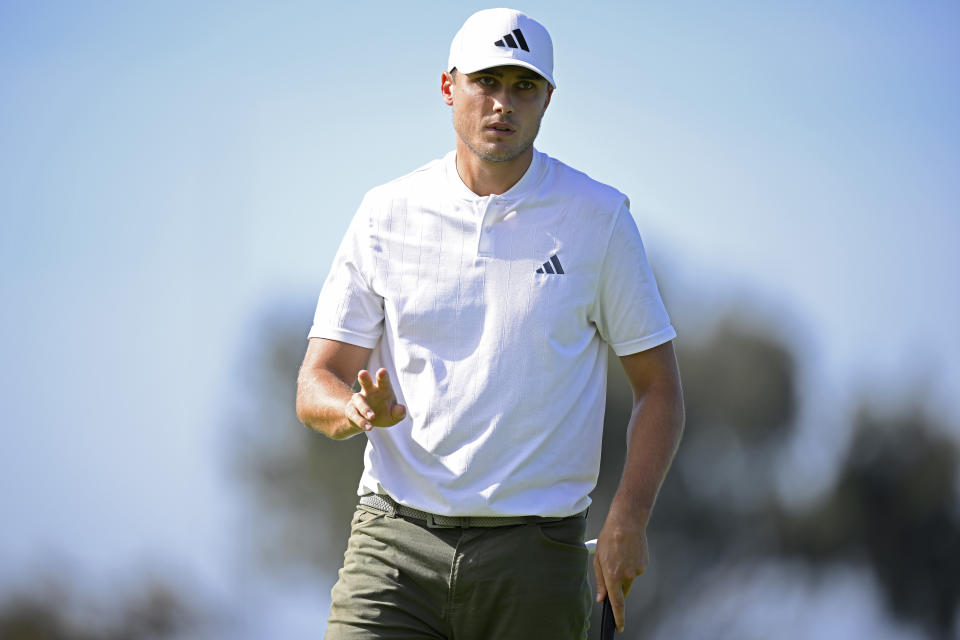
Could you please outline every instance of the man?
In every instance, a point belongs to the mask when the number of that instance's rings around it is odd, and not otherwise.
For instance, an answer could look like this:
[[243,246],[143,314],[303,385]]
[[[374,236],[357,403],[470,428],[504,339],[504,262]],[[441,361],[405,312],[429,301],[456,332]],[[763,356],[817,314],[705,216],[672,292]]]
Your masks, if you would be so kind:
[[609,596],[618,629],[625,623],[624,597],[647,563],[646,528],[657,493],[679,441],[683,422],[682,394],[671,340],[675,337],[624,195],[535,150],[533,144],[554,90],[552,41],[544,26],[516,10],[490,9],[471,16],[455,36],[441,84],[442,98],[452,109],[457,148],[446,157],[367,193],[348,231],[321,293],[298,386],[297,414],[306,425],[336,440],[364,432],[368,438],[359,490],[361,496],[339,580],[333,590],[327,638],[546,638],[585,638],[590,608],[584,535],[586,508],[598,474],[608,345],[618,354],[635,393],[624,474],[599,536],[594,565],[598,602]]

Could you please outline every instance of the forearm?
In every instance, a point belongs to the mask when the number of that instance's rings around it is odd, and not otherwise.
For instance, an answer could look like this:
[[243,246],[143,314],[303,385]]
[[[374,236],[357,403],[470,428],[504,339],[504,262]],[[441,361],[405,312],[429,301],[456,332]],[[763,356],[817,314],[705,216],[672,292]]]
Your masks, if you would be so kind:
[[627,430],[627,455],[619,487],[611,504],[609,515],[629,526],[647,527],[659,491],[681,439],[685,419],[682,394],[678,381],[665,380],[648,388],[641,398],[636,399]]
[[621,480],[598,538],[597,553],[594,559],[598,602],[608,597],[619,629],[622,631],[625,618],[625,598],[635,578],[645,572],[649,559],[646,531],[658,493],[677,448],[683,431],[684,413],[681,386],[671,346],[665,346],[655,353],[635,358],[622,358],[634,391],[634,405],[627,431],[627,455]]
[[333,439],[344,439],[361,432],[359,427],[347,419],[345,409],[354,394],[353,389],[333,373],[325,370],[315,370],[307,371],[302,368],[298,379],[296,409],[298,417],[303,424]]

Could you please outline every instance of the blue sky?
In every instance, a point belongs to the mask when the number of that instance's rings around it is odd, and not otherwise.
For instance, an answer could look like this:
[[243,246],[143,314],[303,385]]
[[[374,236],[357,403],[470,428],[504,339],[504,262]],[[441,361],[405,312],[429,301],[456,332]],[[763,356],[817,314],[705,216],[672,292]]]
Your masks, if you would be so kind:
[[[439,98],[439,78],[453,32],[477,6],[452,3],[358,3],[331,8],[321,3],[38,2],[0,1],[0,279],[4,448],[0,448],[0,511],[19,516],[0,530],[0,573],[22,571],[50,550],[107,573],[156,556],[183,563],[214,591],[230,584],[220,546],[230,517],[219,454],[224,407],[237,401],[235,367],[254,314],[269,299],[315,297],[343,231],[364,191],[440,156],[455,143],[447,109]],[[673,298],[706,316],[737,305],[776,322],[803,345],[807,396],[828,398],[824,413],[849,400],[837,388],[877,388],[876,397],[908,397],[917,378],[933,385],[929,401],[960,433],[960,286],[960,119],[960,5],[953,2],[604,3],[534,2],[519,6],[549,27],[556,44],[556,90],[537,147],[626,192],[657,269]]]

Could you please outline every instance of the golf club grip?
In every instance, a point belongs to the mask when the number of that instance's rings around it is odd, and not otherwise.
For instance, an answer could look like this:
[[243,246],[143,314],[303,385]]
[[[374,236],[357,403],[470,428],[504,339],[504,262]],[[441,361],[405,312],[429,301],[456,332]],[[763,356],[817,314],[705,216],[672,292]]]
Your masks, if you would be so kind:
[[608,597],[606,597],[603,602],[601,621],[600,627],[601,631],[600,636],[601,640],[612,640],[616,629],[616,625],[610,602]]

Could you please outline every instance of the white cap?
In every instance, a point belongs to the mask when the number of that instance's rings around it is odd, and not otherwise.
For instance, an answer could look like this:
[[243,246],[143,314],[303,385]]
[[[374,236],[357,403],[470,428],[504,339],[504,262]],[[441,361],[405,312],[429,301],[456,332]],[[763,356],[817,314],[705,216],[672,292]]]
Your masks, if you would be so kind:
[[553,47],[551,38],[545,27],[523,13],[513,9],[498,8],[479,11],[468,18],[454,37],[451,45],[447,71],[456,68],[465,74],[503,65],[518,65],[532,70],[543,76],[555,89],[556,85],[553,79]]

